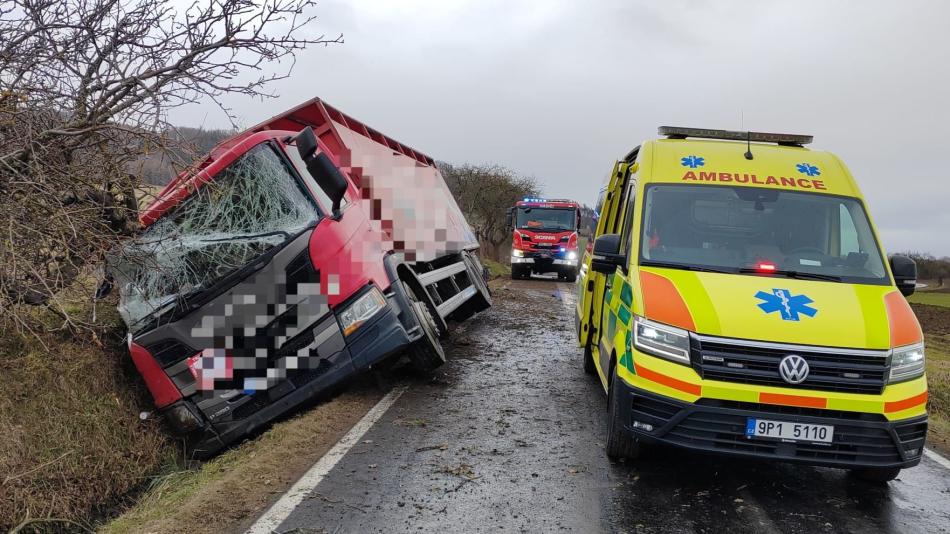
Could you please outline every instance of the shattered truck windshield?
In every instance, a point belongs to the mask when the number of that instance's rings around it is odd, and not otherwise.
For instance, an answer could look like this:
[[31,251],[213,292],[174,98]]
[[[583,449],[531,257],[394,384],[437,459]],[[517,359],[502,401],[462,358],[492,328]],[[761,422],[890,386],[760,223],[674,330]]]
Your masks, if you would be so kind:
[[150,226],[138,237],[110,258],[110,271],[116,279],[120,294],[119,311],[133,332],[139,331],[154,318],[162,315],[200,294],[261,255],[281,245],[313,224],[319,216],[317,209],[304,192],[278,152],[270,144],[262,144],[252,149],[218,174],[209,182]]

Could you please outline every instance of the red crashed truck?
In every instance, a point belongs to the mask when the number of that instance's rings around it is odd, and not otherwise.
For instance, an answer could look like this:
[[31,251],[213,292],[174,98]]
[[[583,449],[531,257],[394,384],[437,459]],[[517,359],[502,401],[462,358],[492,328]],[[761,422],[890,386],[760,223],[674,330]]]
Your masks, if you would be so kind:
[[575,201],[558,199],[525,198],[508,210],[506,217],[506,227],[513,229],[511,261],[511,279],[529,278],[532,273],[541,274],[549,272],[556,272],[559,278],[572,282],[576,280],[578,265],[578,232],[581,218],[580,205]]
[[193,168],[170,182],[141,216],[144,232],[108,258],[109,275],[120,292],[119,310],[129,328],[128,343],[132,359],[172,429],[188,438],[195,456],[208,456],[352,375],[406,353],[412,365],[426,372],[445,362],[439,338],[446,333],[446,320],[463,320],[491,305],[491,299],[476,255],[477,241],[431,158],[384,135],[316,98],[221,143]]

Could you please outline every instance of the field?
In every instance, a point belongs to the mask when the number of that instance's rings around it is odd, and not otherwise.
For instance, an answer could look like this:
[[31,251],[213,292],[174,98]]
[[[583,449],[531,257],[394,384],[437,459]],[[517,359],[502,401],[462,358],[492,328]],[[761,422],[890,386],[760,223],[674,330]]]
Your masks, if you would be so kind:
[[931,417],[931,424],[928,442],[946,454],[950,452],[950,307],[913,303],[912,307],[920,322],[925,334],[929,396],[928,406]]
[[924,304],[934,306],[940,306],[950,308],[950,292],[946,292],[941,290],[942,291],[918,291],[907,299],[910,302],[914,304]]

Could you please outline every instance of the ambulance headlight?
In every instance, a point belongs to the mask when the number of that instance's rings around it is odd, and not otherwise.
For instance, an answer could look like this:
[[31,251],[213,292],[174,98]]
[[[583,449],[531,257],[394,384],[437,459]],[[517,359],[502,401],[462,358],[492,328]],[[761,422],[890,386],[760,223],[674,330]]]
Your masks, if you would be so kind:
[[522,250],[514,249],[512,251],[512,256],[515,257],[523,257],[524,255],[523,251]]
[[689,336],[688,331],[660,323],[655,322],[635,315],[633,338],[633,342],[637,349],[648,354],[656,356],[686,365],[690,365],[689,346]]
[[923,375],[925,370],[925,355],[923,342],[917,344],[900,347],[894,349],[892,354],[890,376],[889,383],[900,382],[917,378]]
[[369,291],[351,303],[338,314],[339,319],[344,335],[348,335],[354,332],[363,324],[386,306],[386,299],[374,285]]

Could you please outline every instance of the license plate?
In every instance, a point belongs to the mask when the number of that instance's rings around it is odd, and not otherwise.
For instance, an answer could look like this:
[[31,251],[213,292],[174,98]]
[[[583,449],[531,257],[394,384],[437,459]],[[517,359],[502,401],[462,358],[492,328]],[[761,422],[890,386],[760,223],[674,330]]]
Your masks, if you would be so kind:
[[823,443],[832,443],[834,427],[830,425],[822,425],[760,419],[747,418],[746,436],[750,438],[757,437],[777,439],[788,441],[801,441]]

